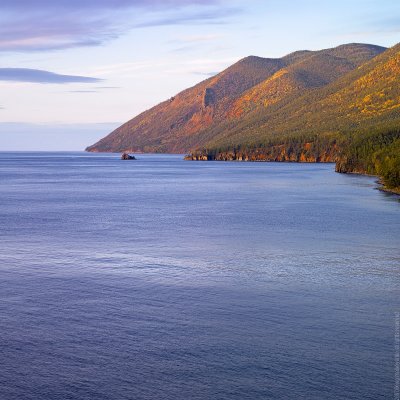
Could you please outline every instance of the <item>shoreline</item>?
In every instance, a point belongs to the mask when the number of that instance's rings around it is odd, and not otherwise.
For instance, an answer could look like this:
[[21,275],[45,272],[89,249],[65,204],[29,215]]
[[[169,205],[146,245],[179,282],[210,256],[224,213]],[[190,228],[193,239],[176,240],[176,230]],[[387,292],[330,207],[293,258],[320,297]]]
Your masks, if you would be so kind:
[[[277,163],[312,164],[336,164],[336,161],[318,161],[306,160],[302,161],[288,160],[279,160],[257,159],[240,159],[236,158],[232,159],[211,159],[207,156],[199,157],[195,159],[192,154],[187,154],[182,158],[186,161],[198,161],[203,162],[207,161],[226,162],[249,163]],[[385,186],[381,178],[377,175],[365,173],[360,171],[342,172],[336,169],[335,172],[337,173],[353,175],[359,175],[378,178],[376,181],[377,186],[375,189],[385,193],[397,196],[400,196],[400,188],[389,188]],[[119,152],[106,152],[89,150],[85,149],[84,152],[91,153],[121,153]],[[133,154],[137,154],[140,152],[136,152]],[[142,151],[141,154],[145,154]],[[169,154],[168,152],[163,154]]]
[[385,186],[381,179],[375,182],[380,186],[377,189],[381,191],[382,192],[400,197],[400,188],[389,188]]
[[399,197],[400,197],[400,189],[391,189],[384,187],[378,187],[377,189],[385,193]]
[[[258,159],[254,160],[249,159],[245,160],[237,159],[230,160],[214,159],[208,159],[202,158],[194,159],[190,156],[186,155],[184,158],[185,161],[198,161],[202,162],[207,161],[228,162],[249,163],[287,163],[310,164],[336,164],[336,161],[297,161],[287,160],[283,161],[271,160],[262,160]],[[359,171],[343,172],[335,170],[336,173],[352,175],[360,175],[369,177],[374,178],[372,177],[378,178],[376,181],[377,186],[375,189],[385,193],[397,196],[400,196],[400,188],[389,188],[385,186],[382,180],[378,175],[370,174]]]
[[357,171],[351,172],[345,172],[335,171],[335,172],[344,174],[365,176],[378,179],[375,182],[377,185],[376,189],[382,192],[393,195],[400,196],[400,188],[390,188],[386,187],[382,179],[379,175],[370,174]]

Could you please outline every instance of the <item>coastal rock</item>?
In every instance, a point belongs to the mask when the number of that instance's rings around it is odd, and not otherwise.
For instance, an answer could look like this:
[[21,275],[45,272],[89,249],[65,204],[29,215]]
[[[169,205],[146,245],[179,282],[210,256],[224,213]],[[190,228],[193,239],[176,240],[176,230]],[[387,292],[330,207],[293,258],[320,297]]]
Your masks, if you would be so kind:
[[121,156],[121,159],[124,160],[136,160],[136,158],[134,156],[127,153],[123,153]]
[[197,161],[207,161],[212,159],[206,154],[198,154],[192,153],[194,154],[189,154],[184,157],[184,160]]

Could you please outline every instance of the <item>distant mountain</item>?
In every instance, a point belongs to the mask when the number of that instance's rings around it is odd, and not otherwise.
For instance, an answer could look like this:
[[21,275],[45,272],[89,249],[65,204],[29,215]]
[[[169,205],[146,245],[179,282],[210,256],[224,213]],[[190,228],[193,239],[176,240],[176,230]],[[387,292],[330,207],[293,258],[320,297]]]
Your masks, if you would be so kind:
[[389,49],[367,44],[347,44],[335,48],[318,51],[299,51],[278,59],[267,59],[251,56],[241,60],[216,76],[212,77],[135,117],[86,150],[116,152],[127,151],[191,153],[185,158],[193,160],[233,160],[268,161],[336,162],[338,171],[376,174],[381,175],[387,187],[400,189],[400,44]]
[[222,72],[176,95],[132,119],[92,146],[88,147],[87,151],[112,152],[130,151],[135,152],[167,152],[184,153],[201,147],[205,147],[218,136],[226,133],[221,125],[229,121],[234,125],[244,117],[256,112],[266,113],[271,106],[286,100],[325,86],[358,67],[362,64],[384,51],[384,47],[362,44],[349,44],[330,49],[318,51],[299,51],[278,59],[269,59],[252,56],[244,58]]

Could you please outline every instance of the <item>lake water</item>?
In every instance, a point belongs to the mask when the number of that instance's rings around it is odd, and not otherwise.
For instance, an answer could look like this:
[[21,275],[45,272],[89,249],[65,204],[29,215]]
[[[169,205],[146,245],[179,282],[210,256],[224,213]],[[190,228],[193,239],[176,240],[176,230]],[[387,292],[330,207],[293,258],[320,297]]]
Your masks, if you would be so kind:
[[43,399],[308,399],[392,399],[395,385],[395,313],[400,312],[400,203],[398,198],[377,191],[374,178],[336,174],[332,164],[185,162],[177,155],[139,155],[137,161],[121,161],[118,155],[74,153],[0,153],[0,400]]

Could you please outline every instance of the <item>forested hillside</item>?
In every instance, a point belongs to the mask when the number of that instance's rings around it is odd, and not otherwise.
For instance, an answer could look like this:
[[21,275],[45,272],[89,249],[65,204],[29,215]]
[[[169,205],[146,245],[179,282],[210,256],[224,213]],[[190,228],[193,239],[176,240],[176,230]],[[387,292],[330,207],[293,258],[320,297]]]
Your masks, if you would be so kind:
[[382,47],[362,44],[351,44],[319,51],[302,51],[293,53],[279,59],[271,59],[252,56],[246,57],[220,73],[176,95],[130,120],[112,133],[87,149],[89,151],[169,152],[184,153],[203,147],[216,140],[218,136],[223,137],[231,128],[247,121],[252,122],[257,113],[263,115],[272,107],[283,103],[292,98],[296,98],[311,90],[323,87],[369,60],[384,50]]
[[377,46],[361,44],[349,44],[319,51],[299,51],[278,59],[267,59],[251,56],[240,61],[214,77],[208,79],[137,116],[88,149],[88,151],[177,152],[189,153],[187,159],[198,160],[284,161],[309,162],[337,162],[337,171],[342,172],[368,173],[381,175],[387,187],[395,188],[400,186],[399,136],[400,120],[400,44],[388,49]]
[[300,96],[290,97],[264,110],[256,110],[245,115],[235,124],[226,122],[224,127],[214,134],[206,149],[202,149],[192,152],[191,157],[195,159],[297,161],[303,162],[338,161],[337,170],[341,172],[367,173],[381,175],[387,187],[400,187],[399,143],[400,115],[400,45],[396,45],[354,70],[320,89],[309,91]]

